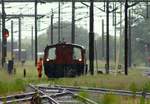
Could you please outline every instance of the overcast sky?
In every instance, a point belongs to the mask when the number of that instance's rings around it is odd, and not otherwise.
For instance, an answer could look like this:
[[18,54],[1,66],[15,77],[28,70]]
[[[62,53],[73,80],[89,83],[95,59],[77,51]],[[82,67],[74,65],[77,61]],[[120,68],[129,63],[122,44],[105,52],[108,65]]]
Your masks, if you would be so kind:
[[[41,31],[37,33],[40,34],[44,32],[46,32],[46,30],[48,27],[50,23],[50,19],[49,17],[51,13],[51,10],[54,9],[54,22],[56,23],[58,20],[58,3],[46,3],[44,4],[38,4],[38,14],[47,15],[43,18],[39,20],[42,22],[38,22],[38,29],[42,30]],[[32,3],[7,3],[5,4],[6,10],[5,8],[6,14],[34,14],[34,4]],[[95,12],[94,30],[97,34],[101,35],[101,22],[103,18],[106,24],[106,16],[105,18],[106,13],[101,11],[95,7],[102,8],[103,10],[103,3],[95,3],[94,14]],[[22,27],[21,26],[22,34],[22,39],[25,38],[30,38],[31,36],[31,28],[32,24],[34,27],[34,17],[32,18],[27,18],[25,17],[21,19]],[[61,6],[61,21],[67,21],[71,22],[71,3],[62,3]],[[87,17],[89,14],[89,8],[80,3],[76,3],[76,17],[74,18],[78,19],[83,17]],[[81,20],[76,22],[76,25],[81,26],[88,30],[89,28],[89,18],[84,18]],[[16,40],[18,37],[18,19],[13,19],[14,23],[14,29],[15,33],[14,34]],[[114,35],[114,28],[112,25],[112,13],[110,13],[110,34],[113,35]],[[6,29],[7,27],[10,31],[10,20],[6,22]],[[118,22],[121,20],[117,19],[117,23]],[[118,6],[121,4],[117,4]],[[88,4],[89,6],[89,3],[85,3]],[[83,8],[78,8],[81,7]],[[119,9],[118,10],[119,12]],[[119,17],[119,14],[118,15]]]

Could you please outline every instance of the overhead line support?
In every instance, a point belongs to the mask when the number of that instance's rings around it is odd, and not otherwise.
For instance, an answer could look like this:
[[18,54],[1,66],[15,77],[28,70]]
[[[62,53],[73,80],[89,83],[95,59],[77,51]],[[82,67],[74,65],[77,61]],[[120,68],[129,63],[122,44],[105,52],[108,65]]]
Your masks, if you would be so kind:
[[58,2],[58,42],[62,41],[59,39],[61,38],[60,35],[60,2]]
[[125,54],[124,52],[125,56],[124,64],[125,70],[125,75],[128,75],[128,0],[126,0],[125,3],[125,37],[124,41],[125,39],[124,43],[125,41],[124,46],[125,44],[124,48],[125,46],[125,52],[124,50]]
[[6,16],[5,11],[5,7],[4,0],[1,0],[2,6],[2,67],[3,67],[6,60],[7,52],[7,39],[8,38],[4,37],[5,27],[5,20]]
[[72,36],[71,41],[73,43],[75,43],[75,4],[74,0],[72,0],[72,30],[71,33],[72,35],[71,38]]
[[32,61],[34,59],[33,56],[34,58],[33,53],[33,26],[31,26],[31,57]]
[[128,75],[128,66],[129,56],[129,52],[128,54],[129,50],[129,46],[128,48],[129,42],[128,44],[129,40],[128,29],[128,8],[132,7],[139,3],[139,2],[129,5],[128,4],[128,0],[125,0],[125,30],[124,43],[125,50],[124,53],[124,58],[125,56],[124,60],[125,74],[126,75]]
[[109,74],[109,0],[107,0],[106,5],[106,74]]
[[53,11],[52,9],[51,21],[51,46],[53,43],[53,18],[54,16]]
[[38,58],[37,53],[38,50],[37,47],[38,49],[37,42],[38,44],[37,40],[38,42],[37,37],[37,0],[35,0],[35,66],[37,66],[37,62]]
[[19,19],[19,39],[18,37],[19,41],[18,39],[19,43],[19,55],[18,53],[19,58],[18,56],[19,61],[23,61],[21,59],[21,18],[17,18]]
[[94,3],[93,0],[91,0],[90,3],[90,25],[89,38],[89,61],[90,59],[89,64],[90,74],[93,75],[94,75],[94,12],[93,7],[94,9],[93,4]]

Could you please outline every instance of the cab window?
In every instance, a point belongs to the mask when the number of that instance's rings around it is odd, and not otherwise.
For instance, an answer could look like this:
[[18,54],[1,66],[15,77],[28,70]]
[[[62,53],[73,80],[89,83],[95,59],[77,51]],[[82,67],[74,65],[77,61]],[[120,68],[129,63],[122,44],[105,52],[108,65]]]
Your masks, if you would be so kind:
[[50,48],[48,52],[48,57],[51,61],[52,60],[56,59],[56,53],[55,55],[56,48]]
[[79,48],[74,47],[73,50],[73,59],[78,60],[82,58],[81,51],[81,49]]

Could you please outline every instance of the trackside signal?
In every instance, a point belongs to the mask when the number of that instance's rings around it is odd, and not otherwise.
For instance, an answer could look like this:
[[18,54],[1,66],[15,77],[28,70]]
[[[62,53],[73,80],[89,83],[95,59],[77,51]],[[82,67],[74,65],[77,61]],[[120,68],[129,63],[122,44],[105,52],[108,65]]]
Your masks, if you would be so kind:
[[3,35],[6,40],[9,36],[9,32],[8,29],[4,29],[4,31]]

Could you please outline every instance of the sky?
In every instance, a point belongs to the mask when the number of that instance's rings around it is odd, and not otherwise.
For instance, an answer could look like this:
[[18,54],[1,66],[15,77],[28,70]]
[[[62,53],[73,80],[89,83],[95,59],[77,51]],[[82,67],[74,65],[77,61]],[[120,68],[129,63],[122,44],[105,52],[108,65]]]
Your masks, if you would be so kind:
[[[39,35],[46,32],[47,29],[50,24],[50,18],[52,8],[54,11],[54,22],[55,24],[58,20],[58,3],[47,3],[43,4],[38,4],[38,14],[46,15],[44,18],[40,19],[40,22],[38,22],[38,29],[41,31],[38,31],[38,35]],[[6,9],[5,10],[6,14],[34,14],[34,4],[32,3],[6,3],[5,5]],[[76,22],[76,25],[79,26],[84,27],[88,32],[89,26],[89,18],[84,18],[82,17],[86,17],[89,16],[89,8],[84,5],[80,3],[76,3],[76,11],[75,9],[76,14],[75,19],[78,19],[83,18],[79,21]],[[100,8],[103,9],[103,3],[95,3],[94,14],[95,14],[94,19],[94,32],[98,34],[100,37],[101,33],[101,22],[103,18],[104,20],[105,25],[106,23],[106,13],[101,11],[98,9],[96,8]],[[27,38],[31,38],[31,29],[32,25],[34,28],[34,18],[35,17],[31,18],[24,17],[20,19],[22,24],[21,29],[22,39]],[[71,3],[61,3],[61,21],[67,21],[71,22]],[[16,42],[18,39],[18,19],[13,19],[14,23],[14,35]],[[114,27],[112,24],[112,13],[110,13],[110,35],[114,35]],[[9,31],[11,27],[11,22],[10,20],[6,22],[6,27]],[[118,22],[121,20],[117,19],[117,23]],[[118,8],[120,4],[117,4]],[[117,32],[117,35],[119,35],[119,32]],[[105,32],[106,30],[106,25],[105,26]],[[89,5],[89,3],[85,3],[88,5]],[[10,37],[7,39],[10,40]],[[117,11],[119,12],[119,8]],[[119,14],[116,15],[119,16]],[[1,4],[0,7],[1,9]]]

